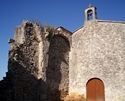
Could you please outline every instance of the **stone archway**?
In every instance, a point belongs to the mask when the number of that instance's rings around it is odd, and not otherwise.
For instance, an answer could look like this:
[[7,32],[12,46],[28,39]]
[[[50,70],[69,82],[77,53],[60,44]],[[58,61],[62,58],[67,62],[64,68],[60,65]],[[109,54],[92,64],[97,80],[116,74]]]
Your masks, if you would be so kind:
[[89,80],[86,85],[86,90],[87,98],[86,96],[87,100],[88,101],[105,101],[105,99],[104,95],[105,97],[104,92],[104,85],[103,81],[97,78],[93,78]]

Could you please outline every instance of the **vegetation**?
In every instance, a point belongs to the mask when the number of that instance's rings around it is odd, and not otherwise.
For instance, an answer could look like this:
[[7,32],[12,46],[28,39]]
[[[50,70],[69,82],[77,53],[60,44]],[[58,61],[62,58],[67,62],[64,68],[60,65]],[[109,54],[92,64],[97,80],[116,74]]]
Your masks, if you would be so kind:
[[45,36],[48,41],[50,41],[51,37],[52,38],[55,27],[49,24],[42,24],[40,21],[36,20],[31,20],[32,23],[36,23],[43,28],[46,29],[47,35]]
[[47,36],[46,37],[47,40],[50,41],[53,35],[55,27],[54,29],[54,26],[46,25],[45,28],[46,28],[46,32],[48,32]]
[[72,94],[66,97],[64,101],[86,101],[86,99],[81,95],[79,95],[75,93]]

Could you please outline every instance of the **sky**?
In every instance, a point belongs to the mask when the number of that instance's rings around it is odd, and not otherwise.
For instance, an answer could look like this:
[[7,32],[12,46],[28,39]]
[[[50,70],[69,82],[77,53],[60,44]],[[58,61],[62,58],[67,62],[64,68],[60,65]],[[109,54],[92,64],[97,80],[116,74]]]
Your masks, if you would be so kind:
[[8,43],[8,39],[14,37],[14,32],[15,28],[21,24],[23,20],[36,21],[40,22],[43,24],[48,24],[56,27],[61,26],[62,26],[72,32],[84,25],[84,15],[85,17],[84,11],[88,6],[90,4],[94,5],[97,9],[97,16],[99,20],[107,20],[120,21],[124,21],[125,23],[125,0],[0,0],[0,46],[0,80],[2,80],[6,75],[7,70],[8,72],[8,66],[7,68],[8,62],[8,53],[10,46]]

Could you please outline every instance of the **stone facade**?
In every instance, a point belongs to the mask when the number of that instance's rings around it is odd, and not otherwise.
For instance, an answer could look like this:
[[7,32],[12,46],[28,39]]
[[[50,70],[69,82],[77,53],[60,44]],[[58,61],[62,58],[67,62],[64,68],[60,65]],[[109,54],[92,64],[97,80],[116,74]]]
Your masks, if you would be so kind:
[[[123,22],[109,21],[105,21],[94,19],[90,20],[86,19],[83,27],[82,27],[73,33],[72,38],[72,45],[70,55],[69,82],[69,94],[76,93],[80,95],[83,95],[86,99],[86,88],[87,82],[93,78],[97,78],[101,80],[102,80],[103,84],[104,84],[105,101],[123,101],[125,100],[125,62],[124,64],[125,58],[125,23]],[[100,101],[104,101],[104,100],[98,100]],[[95,101],[97,100],[93,100],[91,101]]]
[[124,65],[125,57],[125,24],[123,24],[116,22],[108,22],[96,20],[93,21],[89,21],[85,22],[85,26],[80,29],[73,34],[72,37],[72,46],[70,56],[70,62],[69,77],[70,81],[69,88],[70,93],[75,92],[76,92],[85,96],[86,98],[86,85],[88,81],[89,80],[93,78],[98,78],[102,80],[104,84],[105,88],[105,101],[124,101],[122,100],[118,100],[120,96],[124,98],[125,96],[124,91],[125,93],[125,87],[124,83],[125,77],[124,78],[125,72],[125,63]]
[[8,71],[5,78],[0,81],[0,101],[65,101],[85,101],[85,99],[89,100],[87,93],[87,86],[88,82],[96,78],[102,82],[104,86],[104,97],[101,101],[124,101],[125,99],[125,66],[125,23],[123,22],[98,20],[97,17],[96,8],[90,4],[89,6],[85,11],[85,20],[84,25],[73,33],[62,27],[61,26],[53,30],[53,32],[51,36],[48,41],[47,37],[50,33],[46,31],[43,27],[36,23],[32,23],[28,21],[23,21],[23,23],[15,29],[14,39],[10,39],[9,42],[10,46],[8,64]]

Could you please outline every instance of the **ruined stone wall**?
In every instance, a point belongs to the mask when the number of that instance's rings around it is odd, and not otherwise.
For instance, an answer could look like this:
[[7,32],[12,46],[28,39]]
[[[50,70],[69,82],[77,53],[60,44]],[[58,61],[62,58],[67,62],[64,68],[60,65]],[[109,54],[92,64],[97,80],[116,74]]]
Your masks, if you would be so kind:
[[70,48],[68,40],[67,40],[63,37],[58,35],[54,35],[56,36],[53,36],[50,42],[49,53],[48,52],[49,56],[48,65],[46,73],[47,77],[47,87],[48,101],[61,101],[61,98],[64,98],[68,93],[69,75],[68,77],[69,73],[69,52]]
[[[46,39],[45,41],[45,36],[44,29],[40,26],[38,24],[34,24],[27,21],[24,21],[21,26],[18,26],[15,31],[15,35],[14,40],[12,39],[9,40],[10,46],[9,55],[8,66],[8,70],[7,75],[1,84],[2,85],[6,84],[5,85],[5,86],[3,94],[4,97],[1,99],[4,99],[8,101],[46,101],[47,99],[47,92],[45,80],[46,80],[46,72],[45,67],[47,64],[48,58],[46,52],[47,54],[48,44]],[[11,88],[7,89],[9,84],[11,84]],[[5,95],[8,94],[8,97]]]
[[36,23],[32,23],[27,21],[23,21],[23,23],[15,29],[15,33],[14,38],[9,40],[10,46],[9,54],[8,67],[8,71],[6,77],[0,83],[0,95],[0,100],[4,101],[61,101],[68,95],[69,75],[69,55],[71,39],[71,32],[70,32],[62,27],[59,28],[60,30],[55,29],[55,30],[52,35],[48,41],[47,37],[50,33],[45,30],[42,26],[40,26]]
[[125,97],[125,70],[125,62],[124,64],[125,58],[125,24],[116,22],[109,22],[92,20],[90,21],[86,21],[84,27],[83,27],[75,32],[74,33],[72,37],[72,46],[70,56],[69,81],[69,94],[75,93],[78,94],[82,95],[86,98],[86,83],[92,78],[98,78],[102,80],[104,84],[105,96],[105,101],[124,101]]

